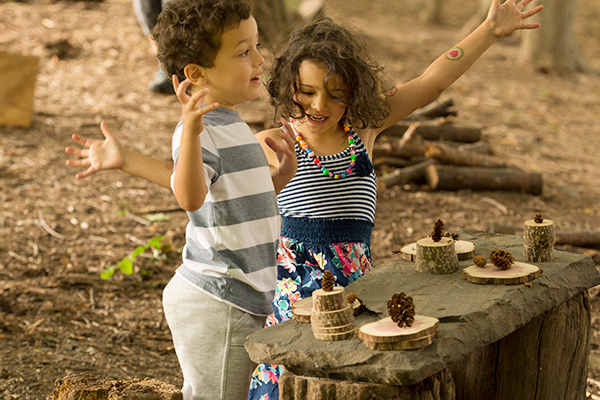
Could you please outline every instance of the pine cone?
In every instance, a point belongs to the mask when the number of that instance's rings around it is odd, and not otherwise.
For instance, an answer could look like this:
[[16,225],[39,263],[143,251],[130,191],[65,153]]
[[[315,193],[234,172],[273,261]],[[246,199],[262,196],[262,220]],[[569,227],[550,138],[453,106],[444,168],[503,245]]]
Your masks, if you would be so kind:
[[357,295],[354,293],[348,293],[346,296],[347,303],[350,303],[348,304],[353,305],[357,299]]
[[431,237],[434,242],[439,242],[441,239],[443,235],[443,222],[440,218],[435,222],[434,226],[432,234],[431,232]]
[[534,217],[534,222],[539,224],[543,222],[543,217],[541,213],[536,213]]
[[483,268],[487,265],[487,261],[484,256],[479,255],[477,255],[473,257],[474,264],[479,267],[482,268]]
[[501,270],[505,270],[510,269],[515,259],[510,252],[502,249],[496,249],[490,253],[490,260],[492,264],[496,267]]
[[388,312],[392,320],[397,323],[399,327],[409,327],[413,325],[415,314],[415,308],[412,297],[408,297],[403,291],[401,293],[393,295],[391,300],[387,304]]
[[329,292],[332,291],[334,285],[335,279],[331,271],[330,270],[326,270],[323,275],[322,282],[322,288],[325,292]]

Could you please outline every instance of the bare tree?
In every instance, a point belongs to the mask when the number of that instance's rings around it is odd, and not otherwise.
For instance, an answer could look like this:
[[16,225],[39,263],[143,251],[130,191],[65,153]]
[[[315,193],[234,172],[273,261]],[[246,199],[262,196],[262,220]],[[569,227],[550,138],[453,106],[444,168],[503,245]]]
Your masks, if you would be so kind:
[[552,71],[563,74],[571,74],[577,72],[592,72],[591,68],[584,61],[580,53],[576,41],[574,32],[577,0],[544,0],[544,11],[533,17],[541,24],[541,28],[536,30],[523,31],[520,53],[522,59],[536,66],[539,70],[547,72]]

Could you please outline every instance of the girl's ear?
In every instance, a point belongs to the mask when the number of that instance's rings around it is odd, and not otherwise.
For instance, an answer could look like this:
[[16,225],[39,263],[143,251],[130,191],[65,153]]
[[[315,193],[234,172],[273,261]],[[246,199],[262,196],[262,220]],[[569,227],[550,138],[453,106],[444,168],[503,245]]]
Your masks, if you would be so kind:
[[198,86],[203,86],[207,84],[207,79],[204,68],[196,64],[191,64],[185,65],[184,69],[184,73],[187,79],[189,79],[193,85]]

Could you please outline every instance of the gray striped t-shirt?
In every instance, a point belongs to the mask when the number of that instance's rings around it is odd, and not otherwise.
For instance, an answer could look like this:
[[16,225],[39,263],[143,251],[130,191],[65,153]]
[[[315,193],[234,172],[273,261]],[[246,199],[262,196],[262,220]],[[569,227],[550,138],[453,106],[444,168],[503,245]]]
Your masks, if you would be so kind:
[[[194,285],[213,297],[252,314],[264,316],[272,313],[272,301],[276,284],[276,254],[280,225],[280,221],[275,192],[268,163],[260,145],[251,130],[235,110],[219,108],[204,116],[204,129],[201,134],[202,154],[208,191],[204,204],[199,210],[187,213],[190,220],[186,229],[186,242],[183,252],[183,263],[176,272]],[[175,177],[183,124],[179,122],[173,137],[173,159],[175,163]]]

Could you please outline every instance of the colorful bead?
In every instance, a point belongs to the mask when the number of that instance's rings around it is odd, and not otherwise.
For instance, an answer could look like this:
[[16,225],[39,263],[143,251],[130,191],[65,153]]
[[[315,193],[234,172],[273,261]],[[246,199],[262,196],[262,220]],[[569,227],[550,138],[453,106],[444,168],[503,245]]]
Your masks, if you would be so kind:
[[348,142],[350,150],[350,162],[345,171],[340,174],[335,174],[320,164],[321,162],[312,150],[308,146],[308,145],[299,132],[295,131],[295,139],[301,149],[305,151],[314,164],[320,168],[324,176],[329,176],[335,179],[341,179],[345,178],[352,173],[356,163],[356,158],[355,139],[353,138],[354,132],[350,124],[344,119],[342,122],[344,131],[348,134]]

